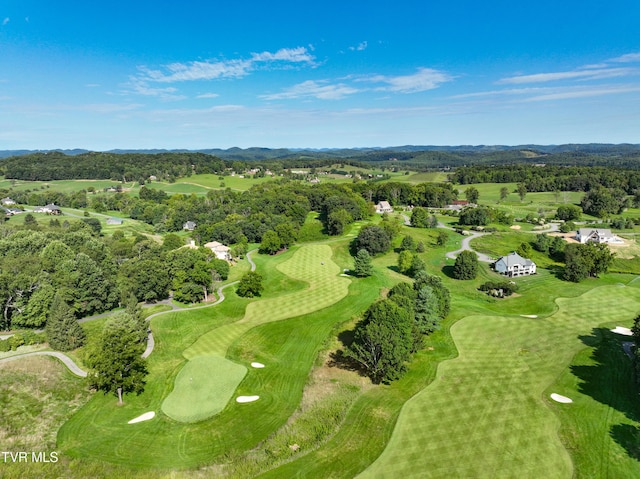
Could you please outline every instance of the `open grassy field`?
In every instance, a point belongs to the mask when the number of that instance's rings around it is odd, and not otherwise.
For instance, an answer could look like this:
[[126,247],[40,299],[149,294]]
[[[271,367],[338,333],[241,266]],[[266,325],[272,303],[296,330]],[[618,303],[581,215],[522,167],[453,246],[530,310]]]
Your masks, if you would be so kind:
[[219,328],[202,337],[191,347],[183,355],[189,359],[202,355],[213,354],[224,356],[230,344],[244,333],[255,326],[269,322],[307,314],[334,304],[347,294],[350,279],[338,276],[341,270],[331,259],[332,251],[328,245],[306,245],[297,250],[289,260],[277,266],[280,271],[291,278],[309,283],[307,289],[280,296],[251,303],[248,307],[244,318],[240,321]]

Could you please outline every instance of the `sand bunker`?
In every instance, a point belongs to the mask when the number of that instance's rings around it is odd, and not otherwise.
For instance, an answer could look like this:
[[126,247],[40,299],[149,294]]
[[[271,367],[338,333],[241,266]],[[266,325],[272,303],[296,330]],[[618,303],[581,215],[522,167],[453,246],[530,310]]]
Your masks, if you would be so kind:
[[538,316],[536,315],[519,315],[522,317],[534,319],[538,318]]
[[132,424],[149,420],[154,418],[155,417],[155,413],[156,412],[152,411],[143,414],[129,421],[128,420],[128,424]]
[[617,326],[616,328],[610,331],[618,334],[629,336],[632,336],[633,334],[631,330],[629,328]]
[[239,403],[246,403],[255,401],[259,399],[259,396],[255,395],[257,396],[240,396],[236,398],[236,401]]
[[513,225],[509,227],[511,228],[509,229],[520,230],[521,228],[521,226],[519,225]]
[[553,392],[550,396],[554,401],[567,404],[573,402],[573,400],[567,397],[554,393]]
[[257,362],[252,362],[251,365],[254,368],[264,368],[265,366],[264,364]]

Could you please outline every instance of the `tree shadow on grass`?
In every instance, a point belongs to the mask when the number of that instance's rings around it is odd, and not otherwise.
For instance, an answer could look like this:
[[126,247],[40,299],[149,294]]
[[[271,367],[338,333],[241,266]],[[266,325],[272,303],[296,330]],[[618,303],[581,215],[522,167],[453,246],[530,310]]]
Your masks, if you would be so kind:
[[640,428],[637,427],[631,424],[619,424],[612,426],[610,433],[612,439],[624,448],[630,457],[640,461]]
[[[361,364],[346,354],[344,349],[339,349],[330,353],[329,358],[330,358],[327,364],[330,367],[334,367],[349,371],[356,372],[361,376],[367,376],[366,371]],[[354,337],[354,330],[347,330],[339,333],[338,338],[339,340],[345,348],[352,344]]]
[[447,277],[452,279],[456,279],[453,274],[454,268],[452,265],[445,265],[444,267],[443,265],[442,271]]
[[556,278],[562,280],[564,279],[564,274],[565,268],[561,266],[555,265],[551,265],[546,269]]
[[[605,328],[594,328],[591,335],[579,337],[586,346],[593,348],[591,358],[595,364],[587,365],[572,365],[570,368],[573,375],[580,379],[579,391],[583,394],[622,413],[629,419],[636,422],[640,421],[640,407],[639,392],[634,375],[633,363],[624,350],[623,343],[629,339],[618,335]],[[612,425],[609,433],[612,439],[625,449],[630,457],[640,461],[640,428],[632,424],[621,423]]]
[[634,421],[640,421],[640,401],[638,401],[638,388],[634,380],[633,363],[624,351],[623,346],[624,339],[605,328],[594,328],[591,335],[579,337],[585,345],[594,348],[591,357],[595,364],[589,365],[574,365],[570,367],[572,374],[581,380],[579,387],[580,392],[591,397],[597,401],[621,412]]

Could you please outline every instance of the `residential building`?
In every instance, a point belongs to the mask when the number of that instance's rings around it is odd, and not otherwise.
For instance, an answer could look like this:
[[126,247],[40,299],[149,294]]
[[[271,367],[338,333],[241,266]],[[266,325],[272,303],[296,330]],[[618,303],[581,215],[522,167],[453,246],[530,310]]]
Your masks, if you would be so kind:
[[583,244],[592,242],[595,243],[622,243],[621,239],[612,233],[610,229],[596,228],[581,228],[577,230],[576,238],[579,242]]
[[217,259],[220,259],[228,261],[232,261],[231,248],[217,241],[213,241],[205,244],[204,246],[212,250],[215,255]]
[[493,265],[494,270],[509,277],[514,277],[535,274],[536,272],[536,264],[529,259],[524,258],[515,252],[509,254],[498,259]]
[[380,201],[375,207],[376,209],[376,213],[382,214],[383,213],[389,213],[393,212],[393,209],[389,202],[385,201]]

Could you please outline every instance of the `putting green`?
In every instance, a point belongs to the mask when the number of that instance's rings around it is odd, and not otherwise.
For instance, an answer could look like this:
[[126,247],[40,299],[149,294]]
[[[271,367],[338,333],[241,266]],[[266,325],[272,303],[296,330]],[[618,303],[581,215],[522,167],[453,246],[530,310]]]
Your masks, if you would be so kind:
[[[558,437],[559,421],[552,411],[545,391],[567,367],[576,353],[585,347],[579,335],[587,335],[600,324],[612,320],[614,311],[616,321],[631,321],[640,309],[640,293],[637,288],[618,286],[602,286],[575,298],[557,299],[558,311],[550,317],[542,319],[515,317],[473,316],[462,319],[452,326],[451,332],[459,351],[459,357],[440,364],[435,382],[405,404],[390,442],[380,457],[358,477],[363,478],[405,477],[409,478],[440,477],[506,478],[517,477],[571,478],[573,473],[571,459]],[[572,391],[557,391],[571,396]]]
[[176,378],[173,391],[166,397],[162,404],[162,411],[168,416],[177,421],[184,422],[197,422],[208,418],[222,411],[232,397],[238,385],[247,373],[247,368],[219,356],[201,356],[188,361]]
[[[305,290],[255,302],[249,304],[243,320],[212,330],[200,338],[182,354],[189,360],[176,378],[173,390],[162,403],[162,409],[169,417],[182,422],[196,422],[210,417],[222,411],[247,372],[245,367],[225,359],[227,350],[231,344],[249,330],[262,324],[308,314],[332,305],[347,295],[350,279],[339,277],[340,269],[331,259],[332,251],[328,245],[306,245],[297,250],[290,259],[278,266],[280,271],[294,279],[304,280],[310,284]],[[195,387],[196,374],[202,378]]]

